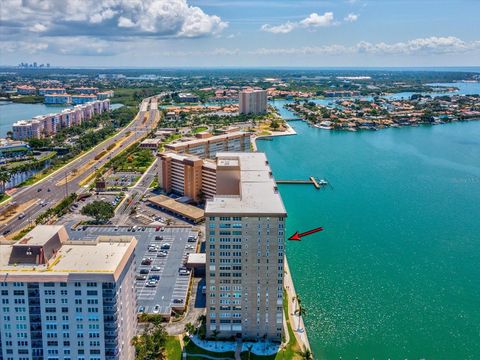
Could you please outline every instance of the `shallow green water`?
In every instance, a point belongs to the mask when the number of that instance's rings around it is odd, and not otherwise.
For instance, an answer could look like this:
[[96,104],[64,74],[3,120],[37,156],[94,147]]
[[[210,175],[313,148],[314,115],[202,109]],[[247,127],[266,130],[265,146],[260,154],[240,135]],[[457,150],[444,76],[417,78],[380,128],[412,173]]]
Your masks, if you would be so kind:
[[276,179],[305,179],[311,175],[327,179],[333,187],[318,191],[308,185],[279,185],[288,213],[288,234],[324,225],[325,231],[288,244],[287,253],[297,290],[308,312],[305,318],[310,342],[318,359],[446,359],[480,359],[480,121],[426,127],[387,129],[375,132],[332,132],[311,128],[303,122],[292,122],[299,135],[258,142],[260,151],[266,151]]

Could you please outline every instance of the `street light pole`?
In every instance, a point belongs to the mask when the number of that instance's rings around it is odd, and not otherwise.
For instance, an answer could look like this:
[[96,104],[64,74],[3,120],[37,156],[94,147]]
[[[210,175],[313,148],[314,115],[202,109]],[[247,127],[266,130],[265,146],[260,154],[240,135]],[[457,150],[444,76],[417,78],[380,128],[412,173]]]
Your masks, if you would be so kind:
[[66,197],[68,197],[68,173],[66,170],[65,175],[65,183]]

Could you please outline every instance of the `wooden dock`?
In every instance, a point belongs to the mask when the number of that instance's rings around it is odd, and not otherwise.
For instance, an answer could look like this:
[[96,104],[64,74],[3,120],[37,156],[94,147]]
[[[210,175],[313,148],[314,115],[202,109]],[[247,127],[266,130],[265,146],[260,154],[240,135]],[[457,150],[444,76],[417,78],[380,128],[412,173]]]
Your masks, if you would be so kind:
[[309,179],[305,180],[276,180],[276,183],[279,184],[312,184],[316,189],[320,189],[321,187],[321,182],[324,186],[323,181],[320,181],[313,176],[310,176]]

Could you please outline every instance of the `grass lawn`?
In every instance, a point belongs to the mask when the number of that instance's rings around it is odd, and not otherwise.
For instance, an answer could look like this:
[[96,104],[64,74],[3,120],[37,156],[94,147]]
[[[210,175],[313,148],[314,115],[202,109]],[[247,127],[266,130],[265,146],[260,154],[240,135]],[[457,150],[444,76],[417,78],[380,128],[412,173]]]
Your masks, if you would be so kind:
[[121,153],[111,160],[111,166],[117,171],[136,171],[142,173],[144,173],[148,167],[152,164],[155,158],[152,153],[149,149],[141,149],[137,146],[130,148],[126,151]]
[[[185,349],[188,354],[202,354],[207,355],[218,358],[229,358],[234,359],[234,353],[233,351],[227,352],[212,352],[199,347],[192,341],[191,341],[186,337],[184,338],[185,344]],[[187,359],[200,359],[202,358],[191,356],[187,356]]]
[[191,130],[192,134],[195,134],[208,130],[208,127],[204,126],[200,126],[195,128]]
[[10,196],[4,193],[3,193],[1,194],[0,195],[0,203],[4,202],[5,201],[6,201],[11,198]]
[[165,347],[166,355],[167,360],[180,360],[181,358],[181,354],[182,354],[180,342],[178,337],[176,336],[169,336],[166,343]]

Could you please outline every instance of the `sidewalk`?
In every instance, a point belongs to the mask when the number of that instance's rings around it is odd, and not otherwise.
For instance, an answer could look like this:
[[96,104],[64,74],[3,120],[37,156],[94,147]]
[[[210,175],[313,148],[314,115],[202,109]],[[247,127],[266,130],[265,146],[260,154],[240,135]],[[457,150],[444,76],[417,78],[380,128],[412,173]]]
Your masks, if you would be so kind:
[[310,349],[310,345],[308,339],[304,323],[302,317],[295,315],[295,310],[298,309],[298,303],[294,286],[286,256],[285,258],[285,273],[284,284],[287,294],[287,298],[289,306],[289,314],[288,314],[292,328],[298,343],[302,349],[306,348]]

